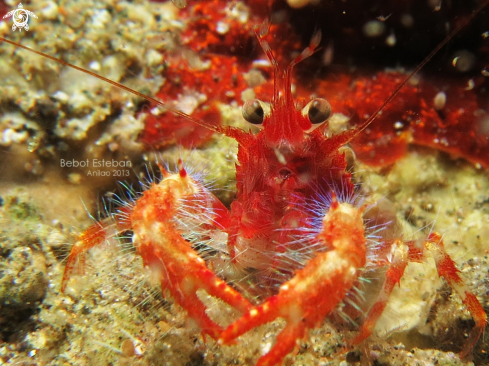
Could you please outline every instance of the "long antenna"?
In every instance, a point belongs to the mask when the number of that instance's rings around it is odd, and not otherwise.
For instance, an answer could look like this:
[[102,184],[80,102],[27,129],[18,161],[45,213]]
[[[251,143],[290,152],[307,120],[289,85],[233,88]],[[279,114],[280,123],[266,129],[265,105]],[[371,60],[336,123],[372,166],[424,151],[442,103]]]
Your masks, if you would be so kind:
[[47,54],[33,49],[13,41],[0,37],[0,41],[4,42],[23,49],[33,53],[47,58],[68,67],[92,76],[124,90],[148,101],[153,105],[160,106],[174,113],[175,114],[188,119],[197,124],[215,132],[219,132],[222,133],[222,130],[218,127],[196,118],[190,116],[185,113],[180,111],[169,105],[156,99],[137,91],[117,82],[111,80],[93,72]]

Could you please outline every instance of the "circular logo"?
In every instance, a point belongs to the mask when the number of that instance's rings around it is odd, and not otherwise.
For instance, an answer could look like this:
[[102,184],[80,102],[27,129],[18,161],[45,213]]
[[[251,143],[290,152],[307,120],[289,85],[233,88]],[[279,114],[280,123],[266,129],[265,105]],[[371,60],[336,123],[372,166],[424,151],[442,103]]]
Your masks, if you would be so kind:
[[4,16],[3,18],[7,18],[11,16],[13,17],[13,23],[12,30],[15,31],[18,27],[19,31],[23,28],[27,31],[29,30],[28,22],[29,18],[29,15],[34,16],[32,17],[38,18],[37,17],[34,13],[23,8],[23,5],[19,2],[18,9],[11,11]]

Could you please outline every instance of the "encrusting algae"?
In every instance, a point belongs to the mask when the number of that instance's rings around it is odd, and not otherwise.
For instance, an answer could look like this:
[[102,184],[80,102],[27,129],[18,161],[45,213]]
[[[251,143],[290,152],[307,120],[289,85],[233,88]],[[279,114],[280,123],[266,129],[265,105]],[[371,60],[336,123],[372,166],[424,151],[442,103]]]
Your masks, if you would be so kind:
[[[241,337],[235,345],[221,346],[208,337],[204,340],[186,312],[161,293],[127,239],[112,240],[89,251],[86,274],[72,278],[64,295],[60,290],[64,260],[77,236],[97,218],[105,211],[100,199],[125,189],[115,182],[127,181],[138,187],[138,179],[144,179],[147,164],[154,161],[174,163],[180,157],[190,165],[207,172],[221,199],[228,205],[233,199],[236,144],[228,138],[214,136],[200,148],[170,147],[155,153],[138,139],[144,129],[149,108],[134,96],[96,79],[2,43],[0,47],[0,128],[0,316],[0,362],[9,365],[253,365],[259,356],[269,350],[283,324],[279,319]],[[23,5],[37,15],[28,32],[11,32],[11,19],[0,22],[0,35],[104,75],[146,94],[155,95],[165,83],[178,83],[164,78],[166,55],[189,55],[179,35],[187,26],[172,3],[98,1],[68,2],[39,1]],[[441,232],[447,250],[458,266],[468,286],[477,295],[486,311],[489,305],[488,241],[489,235],[489,171],[432,149],[410,145],[407,155],[389,167],[371,168],[358,160],[354,162],[354,180],[402,223],[404,240],[422,237],[433,231]],[[481,337],[472,355],[461,361],[457,355],[474,323],[458,297],[437,273],[431,259],[426,264],[410,263],[400,284],[394,291],[373,335],[361,346],[341,352],[357,330],[337,319],[326,319],[284,364],[291,365],[353,365],[357,364],[398,365],[434,364],[439,365],[489,365],[487,336]],[[103,167],[111,176],[88,176],[95,168],[61,168],[60,159],[68,161],[131,161],[130,176],[114,176],[114,167]],[[261,98],[259,82],[219,104],[222,123],[242,126],[240,106],[249,93]],[[209,307],[209,316],[219,324],[228,325],[240,315],[203,292],[198,297]],[[373,287],[383,279],[384,273],[378,270],[371,280]],[[206,56],[191,54],[201,60],[200,71],[206,72]],[[239,2],[235,5],[243,12],[255,2]],[[254,70],[268,78],[268,70],[257,66]],[[18,4],[8,1],[9,9],[16,8]],[[199,105],[198,96],[190,103]]]

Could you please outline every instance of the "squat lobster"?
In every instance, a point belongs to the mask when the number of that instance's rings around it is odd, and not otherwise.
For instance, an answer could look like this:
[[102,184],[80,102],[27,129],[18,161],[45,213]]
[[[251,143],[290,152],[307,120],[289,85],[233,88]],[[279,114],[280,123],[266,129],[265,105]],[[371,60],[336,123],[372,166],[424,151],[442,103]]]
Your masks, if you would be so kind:
[[[428,252],[434,257],[439,275],[444,277],[461,298],[475,320],[475,327],[462,352],[462,357],[471,350],[487,323],[487,316],[476,297],[464,284],[454,263],[445,251],[441,237],[434,232],[422,241],[403,241],[399,238],[382,237],[382,230],[387,224],[375,227],[365,217],[368,207],[352,182],[342,147],[370,124],[378,112],[358,127],[327,137],[327,120],[332,112],[329,103],[322,99],[314,99],[301,110],[296,109],[291,90],[291,75],[294,65],[311,55],[319,43],[320,33],[314,36],[309,46],[284,70],[280,69],[265,38],[269,27],[266,22],[256,34],[273,67],[275,87],[271,106],[257,100],[245,104],[243,115],[251,123],[262,128],[255,136],[238,128],[209,125],[202,121],[194,121],[238,141],[237,197],[228,210],[211,192],[197,175],[190,174],[180,160],[176,174],[161,168],[163,179],[121,206],[115,213],[88,228],[80,237],[69,255],[62,282],[63,292],[72,274],[83,271],[84,257],[89,249],[107,239],[129,230],[133,231],[132,241],[145,265],[158,276],[162,286],[199,326],[203,332],[225,345],[251,329],[280,317],[287,321],[272,349],[258,360],[258,365],[279,365],[287,354],[294,350],[302,339],[354,291],[365,270],[388,266],[384,285],[351,344],[357,344],[369,336],[383,311],[395,284],[399,282],[409,261],[421,261]],[[244,314],[225,330],[207,316],[205,306],[195,294],[199,289],[227,303]],[[225,281],[232,270],[256,285],[238,284],[241,288],[259,298],[272,294],[256,307]],[[208,268],[218,266],[211,257],[206,261],[199,256],[198,247],[212,247],[228,260],[219,277]],[[227,250],[220,250],[223,244],[227,244]]]

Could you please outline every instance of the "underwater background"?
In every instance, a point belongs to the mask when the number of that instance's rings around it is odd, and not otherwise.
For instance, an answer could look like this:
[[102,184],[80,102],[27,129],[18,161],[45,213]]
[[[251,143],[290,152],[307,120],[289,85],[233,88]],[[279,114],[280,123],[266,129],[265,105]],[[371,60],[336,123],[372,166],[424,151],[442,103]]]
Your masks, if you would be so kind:
[[[235,345],[220,347],[211,339],[204,340],[183,309],[162,295],[126,239],[114,240],[89,251],[86,274],[72,278],[64,295],[60,288],[66,255],[80,233],[110,209],[110,198],[127,188],[117,182],[135,186],[158,170],[155,160],[173,166],[179,158],[208,175],[218,197],[229,207],[234,197],[237,142],[208,131],[183,118],[154,108],[134,95],[58,63],[2,42],[0,53],[0,365],[252,365],[270,346],[283,324],[279,319],[241,337]],[[329,100],[336,114],[330,124],[330,134],[353,127],[381,106],[404,77],[478,7],[479,1],[354,1],[328,0],[304,1],[216,0],[183,2],[143,1],[36,1],[23,3],[23,7],[38,16],[29,18],[29,30],[12,30],[13,17],[0,20],[0,36],[84,68],[166,102],[197,119],[250,129],[241,116],[241,104],[256,97],[270,101],[274,89],[270,65],[257,42],[254,27],[271,18],[270,44],[279,64],[285,66],[308,45],[314,30],[322,29],[321,49],[295,68],[294,92],[298,100],[319,96]],[[353,178],[374,200],[389,199],[404,230],[403,239],[410,240],[435,231],[442,233],[446,249],[455,261],[470,289],[477,295],[487,313],[489,305],[489,8],[485,8],[460,31],[408,84],[364,133],[351,143]],[[483,335],[468,358],[461,360],[457,356],[474,322],[454,291],[439,277],[432,259],[423,264],[410,263],[372,337],[353,350],[341,351],[357,329],[329,318],[304,341],[296,354],[285,359],[286,365],[489,365],[488,335]],[[209,317],[228,325],[236,314],[205,293],[201,299],[210,309]],[[20,7],[17,2],[5,1],[0,5],[0,16]],[[382,281],[381,270],[371,282]]]

